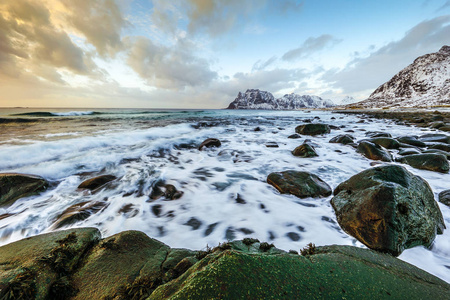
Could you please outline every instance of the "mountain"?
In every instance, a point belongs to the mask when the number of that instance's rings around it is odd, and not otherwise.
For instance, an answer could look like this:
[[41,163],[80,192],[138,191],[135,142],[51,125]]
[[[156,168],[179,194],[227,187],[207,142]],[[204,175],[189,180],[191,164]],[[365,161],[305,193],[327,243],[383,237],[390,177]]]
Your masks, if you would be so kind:
[[235,100],[229,104],[228,109],[255,109],[278,110],[292,110],[304,108],[325,108],[334,106],[334,104],[331,100],[323,99],[317,96],[291,94],[287,94],[280,98],[276,99],[274,97],[270,92],[265,91],[261,91],[258,89],[248,89],[245,93],[239,92]]
[[346,96],[346,97],[342,99],[342,100],[337,103],[337,104],[341,105],[345,105],[352,104],[357,102],[359,101],[350,96]]
[[405,107],[420,107],[444,105],[450,105],[450,46],[443,46],[438,52],[424,55],[419,57],[411,64],[397,74],[390,80],[379,87],[370,95],[368,99],[358,103],[366,108],[385,107],[392,107],[396,106]]

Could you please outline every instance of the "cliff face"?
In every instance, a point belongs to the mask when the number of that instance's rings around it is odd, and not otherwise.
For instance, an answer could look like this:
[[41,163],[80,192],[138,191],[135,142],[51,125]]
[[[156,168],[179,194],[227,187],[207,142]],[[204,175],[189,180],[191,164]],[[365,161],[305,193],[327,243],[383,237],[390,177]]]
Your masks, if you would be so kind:
[[410,65],[398,73],[393,78],[376,89],[367,100],[357,103],[367,108],[386,107],[400,106],[401,107],[419,107],[439,105],[450,105],[450,46],[443,46],[438,52],[424,55],[418,58]]
[[245,93],[239,92],[238,95],[234,101],[230,103],[227,109],[255,109],[278,110],[292,110],[304,108],[327,108],[335,105],[332,101],[315,96],[291,94],[287,94],[280,98],[276,99],[274,97],[270,92],[265,91],[261,91],[258,89],[248,89]]

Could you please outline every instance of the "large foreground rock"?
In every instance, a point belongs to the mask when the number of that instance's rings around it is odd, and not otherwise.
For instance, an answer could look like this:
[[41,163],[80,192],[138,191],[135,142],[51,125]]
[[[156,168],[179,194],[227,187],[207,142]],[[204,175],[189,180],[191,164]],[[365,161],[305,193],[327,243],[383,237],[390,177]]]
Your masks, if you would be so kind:
[[448,299],[450,295],[450,285],[418,268],[388,255],[365,249],[347,246],[310,247],[301,251],[304,256],[287,253],[270,245],[251,238],[222,244],[215,248],[204,251],[193,251],[185,249],[174,249],[137,231],[126,231],[101,240],[99,230],[92,228],[78,228],[32,237],[0,247],[0,299],[270,299],[359,299],[363,297],[369,299]]
[[289,170],[287,171],[271,173],[267,178],[267,182],[276,188],[280,193],[285,194],[291,194],[296,196],[300,198],[313,197],[326,197],[330,195],[332,191],[330,186],[316,175],[308,172],[297,171],[293,170]]
[[435,238],[436,234],[442,234],[445,227],[442,214],[434,198],[433,192],[425,180],[407,171],[404,167],[396,165],[389,165],[372,168],[355,175],[348,180],[340,184],[334,191],[334,196],[331,201],[340,225],[345,231],[356,238],[370,248],[384,252],[390,253],[397,256],[405,249],[420,245],[429,246]]
[[48,186],[48,182],[43,178],[38,176],[32,175],[13,173],[2,173],[0,176],[0,206],[6,206],[12,204],[16,200],[23,197],[32,195],[44,190]]

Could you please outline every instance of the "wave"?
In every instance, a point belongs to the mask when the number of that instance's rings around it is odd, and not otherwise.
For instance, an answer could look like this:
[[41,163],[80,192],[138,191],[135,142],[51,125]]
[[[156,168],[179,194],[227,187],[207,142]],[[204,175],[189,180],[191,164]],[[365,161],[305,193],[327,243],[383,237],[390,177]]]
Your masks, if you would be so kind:
[[89,115],[100,114],[102,113],[91,111],[71,111],[69,112],[30,112],[24,113],[12,114],[12,116],[27,116],[44,117],[63,116],[76,116]]

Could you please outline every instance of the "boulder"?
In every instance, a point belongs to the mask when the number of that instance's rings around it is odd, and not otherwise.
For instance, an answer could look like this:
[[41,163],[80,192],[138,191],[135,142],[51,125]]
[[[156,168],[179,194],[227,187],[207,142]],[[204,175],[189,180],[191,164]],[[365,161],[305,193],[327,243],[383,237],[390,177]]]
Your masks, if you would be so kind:
[[422,153],[426,154],[428,153],[441,154],[447,157],[447,159],[450,159],[450,152],[442,151],[444,150],[434,149],[426,149],[428,150],[424,150]]
[[446,190],[439,193],[438,196],[439,202],[440,202],[450,207],[450,189],[448,190]]
[[415,168],[444,173],[449,173],[449,163],[446,156],[442,154],[416,154],[414,155],[408,155],[398,158],[398,162],[405,163]]
[[150,200],[156,200],[164,196],[166,200],[176,200],[180,198],[181,198],[184,193],[183,191],[178,191],[175,186],[171,184],[167,184],[163,181],[161,180],[157,180],[152,186],[152,191],[150,195]]
[[360,153],[366,157],[373,160],[379,160],[387,162],[391,162],[392,160],[392,155],[385,149],[377,144],[367,141],[362,141],[358,144],[357,151],[359,153]]
[[274,254],[243,249],[238,251],[233,248],[212,252],[178,278],[158,287],[148,299],[343,299],[389,299],[447,299],[450,292],[449,284],[407,263],[388,255],[350,246],[335,246],[315,247],[311,245],[305,256],[295,254],[281,253]]
[[71,225],[77,222],[82,221],[88,218],[92,215],[98,212],[103,209],[109,205],[106,201],[86,201],[79,203],[75,204],[69,207],[60,214],[55,222],[52,226],[52,229],[57,229],[66,226]]
[[116,179],[116,177],[112,175],[102,175],[84,181],[77,187],[81,189],[95,190],[103,186],[107,183]]
[[376,137],[378,138],[373,138],[369,140],[371,142],[378,145],[383,147],[387,149],[398,149],[400,146],[399,142],[396,140],[392,138],[384,137]]
[[330,133],[330,128],[327,124],[313,123],[308,123],[310,124],[301,125],[296,127],[295,129],[296,133],[305,135],[309,135],[311,136],[325,134]]
[[16,200],[20,198],[36,194],[44,190],[48,187],[48,182],[43,178],[38,176],[25,174],[11,173],[0,173],[0,207],[5,206],[9,206]]
[[306,158],[315,157],[319,156],[316,152],[313,146],[307,143],[303,143],[303,144],[295,148],[292,152],[292,153],[294,156]]
[[203,148],[220,147],[221,145],[221,143],[219,139],[213,138],[208,138],[202,142],[198,148],[198,150],[202,150]]
[[301,138],[301,135],[300,135],[296,133],[296,134],[289,135],[288,138],[291,139],[296,139]]
[[326,197],[330,195],[332,191],[329,185],[317,176],[312,173],[292,170],[287,171],[271,173],[267,178],[267,182],[276,188],[280,193],[285,194],[291,194],[296,196],[300,198],[313,197]]
[[354,137],[348,134],[342,134],[337,136],[336,136],[329,140],[329,143],[336,143],[345,144],[343,145],[349,144],[354,142]]
[[385,137],[390,137],[388,138],[392,137],[391,134],[385,132],[377,131],[367,131],[365,135],[370,138]]
[[397,256],[405,249],[411,248],[419,245],[430,246],[437,234],[442,234],[445,227],[441,211],[434,198],[433,193],[427,182],[421,178],[407,171],[404,167],[396,165],[387,165],[369,169],[355,175],[348,180],[340,184],[334,191],[334,196],[330,202],[335,211],[340,226],[348,233],[370,248]]
[[419,137],[419,140],[425,143],[429,142],[433,142],[444,143],[449,144],[450,142],[450,136],[449,136],[445,134],[426,134]]
[[397,138],[397,139],[399,142],[417,147],[426,147],[426,144],[422,141],[417,138],[419,137],[413,136],[404,136],[402,137]]
[[403,156],[406,155],[419,154],[423,153],[419,150],[415,148],[407,148],[400,150],[398,153],[398,154]]
[[428,148],[431,149],[436,149],[448,152],[450,152],[450,145],[445,143],[436,143],[434,144],[428,145]]

